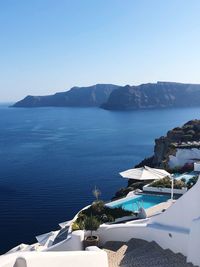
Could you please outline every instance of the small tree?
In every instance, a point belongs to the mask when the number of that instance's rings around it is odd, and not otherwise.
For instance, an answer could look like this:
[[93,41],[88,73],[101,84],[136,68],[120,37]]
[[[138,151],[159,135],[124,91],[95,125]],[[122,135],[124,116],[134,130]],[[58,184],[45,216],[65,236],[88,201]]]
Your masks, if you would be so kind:
[[101,196],[101,191],[95,186],[94,190],[92,192],[94,196],[96,199],[97,202],[99,199],[100,194]]
[[84,222],[84,226],[85,230],[90,231],[91,231],[91,238],[92,236],[92,232],[97,230],[99,228],[100,224],[100,223],[97,219],[97,218],[91,215],[91,216],[86,218]]

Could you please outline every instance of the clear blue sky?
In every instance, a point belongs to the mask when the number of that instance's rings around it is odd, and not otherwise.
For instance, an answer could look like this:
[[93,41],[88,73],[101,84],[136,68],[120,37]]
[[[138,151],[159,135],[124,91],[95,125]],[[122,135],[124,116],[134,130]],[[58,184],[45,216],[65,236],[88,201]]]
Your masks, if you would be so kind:
[[194,0],[61,0],[1,0],[0,5],[0,101],[13,101],[21,98],[28,94],[37,95],[43,95],[66,90],[73,86],[84,86],[99,83],[112,83],[121,85],[154,82],[158,80],[200,83],[200,0]]

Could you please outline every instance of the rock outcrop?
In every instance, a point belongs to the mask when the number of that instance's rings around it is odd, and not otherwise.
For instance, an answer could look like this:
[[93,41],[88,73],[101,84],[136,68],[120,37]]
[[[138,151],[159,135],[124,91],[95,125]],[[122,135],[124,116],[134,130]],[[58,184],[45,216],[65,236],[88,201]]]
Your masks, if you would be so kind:
[[69,90],[69,91],[53,94],[55,95],[41,96],[30,96],[30,95],[26,97],[22,100],[18,102],[13,105],[15,107],[45,107],[50,106],[61,107],[65,106],[78,107],[90,107],[95,106],[99,107],[101,105],[106,102],[111,92],[119,87],[120,86],[109,84],[97,84],[97,85],[86,87],[74,87]]
[[200,106],[200,85],[196,84],[185,84],[169,82],[159,82],[153,83],[144,84],[137,86],[130,86],[120,87],[112,92],[109,97],[106,103],[102,104],[102,108],[112,110],[118,110],[141,109],[169,108],[174,107],[185,107]]
[[[200,120],[191,120],[183,125],[182,127],[177,127],[169,131],[168,131],[166,136],[161,136],[160,138],[156,139],[155,140],[154,155],[150,158],[145,159],[139,164],[136,167],[147,165],[152,167],[163,168],[170,170],[170,166],[169,163],[170,157],[176,155],[177,150],[196,149],[200,149]],[[192,158],[194,159],[189,159],[194,161],[200,159],[196,158]]]

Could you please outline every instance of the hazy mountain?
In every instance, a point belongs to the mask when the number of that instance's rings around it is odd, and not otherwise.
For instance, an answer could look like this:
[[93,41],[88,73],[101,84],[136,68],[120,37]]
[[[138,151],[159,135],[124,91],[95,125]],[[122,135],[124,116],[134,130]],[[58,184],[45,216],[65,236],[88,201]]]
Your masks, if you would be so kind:
[[102,104],[102,108],[106,109],[115,110],[140,109],[164,108],[177,107],[183,107],[200,106],[200,85],[196,84],[185,84],[169,82],[159,82],[153,83],[144,84],[137,86],[130,86],[120,87],[112,92],[109,97],[106,103]]
[[86,87],[74,87],[69,90],[69,91],[53,94],[55,95],[41,96],[30,96],[30,95],[26,97],[22,100],[18,102],[13,105],[15,107],[40,107],[53,106],[57,107],[66,106],[75,106],[84,107],[95,106],[99,106],[106,102],[110,94],[113,90],[118,88],[120,86],[109,84],[97,84],[97,85]]
[[39,107],[52,106],[59,107],[63,106],[80,107],[90,107],[94,106],[101,107],[105,109],[114,110],[145,109],[178,107],[185,107],[200,106],[200,84],[187,84],[168,82],[158,82],[156,83],[152,83],[142,84],[138,86],[132,86],[128,85],[124,87],[110,84],[99,84],[87,87],[73,87],[68,91],[46,96],[28,96],[14,105],[14,107]]

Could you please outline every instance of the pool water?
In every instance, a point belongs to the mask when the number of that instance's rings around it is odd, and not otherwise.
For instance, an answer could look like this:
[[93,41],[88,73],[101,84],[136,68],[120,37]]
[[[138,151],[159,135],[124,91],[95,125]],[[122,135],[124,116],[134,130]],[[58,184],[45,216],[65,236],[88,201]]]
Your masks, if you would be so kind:
[[119,207],[123,208],[124,210],[133,211],[139,211],[137,210],[141,207],[145,209],[147,209],[156,205],[163,202],[167,201],[169,198],[169,196],[157,195],[140,195],[131,199],[125,200],[127,199],[124,199],[120,201],[115,204],[110,204],[109,206],[114,208]]

